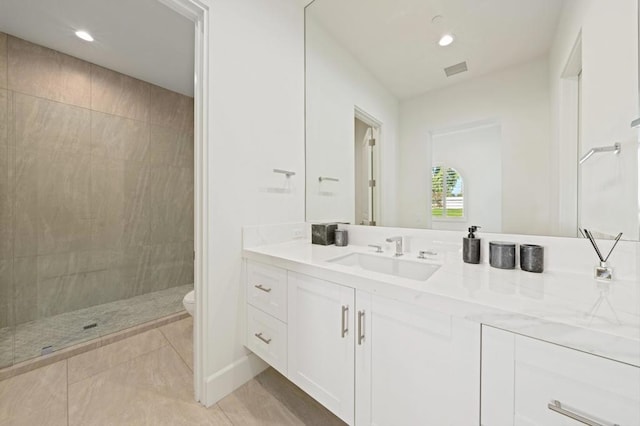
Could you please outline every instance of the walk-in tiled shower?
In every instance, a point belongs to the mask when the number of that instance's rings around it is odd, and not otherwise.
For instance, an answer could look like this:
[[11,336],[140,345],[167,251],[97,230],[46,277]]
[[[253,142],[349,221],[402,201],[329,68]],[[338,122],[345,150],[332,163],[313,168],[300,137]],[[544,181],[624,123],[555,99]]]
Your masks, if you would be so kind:
[[188,97],[0,32],[0,368],[182,310],[181,299],[193,284],[193,99]]

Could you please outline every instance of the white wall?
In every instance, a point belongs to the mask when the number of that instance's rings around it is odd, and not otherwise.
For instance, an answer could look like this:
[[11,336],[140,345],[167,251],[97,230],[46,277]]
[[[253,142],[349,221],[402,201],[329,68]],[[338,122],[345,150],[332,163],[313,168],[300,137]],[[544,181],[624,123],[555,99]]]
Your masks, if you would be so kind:
[[[236,0],[211,2],[212,8],[210,59],[212,109],[210,113],[211,138],[208,142],[209,195],[211,206],[208,237],[210,252],[207,260],[210,271],[210,282],[204,283],[208,290],[205,343],[209,356],[204,361],[204,376],[208,379],[203,403],[209,404],[233,390],[246,375],[250,364],[243,347],[245,303],[241,282],[241,227],[245,225],[304,221],[304,23],[303,4],[297,0]],[[273,168],[289,169],[297,173],[289,179],[272,172]]]
[[[582,178],[580,193],[580,226],[613,234],[622,231],[625,238],[638,240],[638,146],[637,131],[630,128],[630,122],[639,116],[638,107],[638,51],[637,0],[618,0],[611,2],[592,0],[568,0],[563,11],[550,56],[550,75],[553,105],[561,105],[565,95],[560,80],[574,43],[581,32],[582,46],[582,93],[583,101],[580,156],[593,147],[611,145],[615,142],[621,142],[623,147],[620,155],[606,154],[596,154],[577,169]],[[567,146],[570,142],[565,137],[562,111],[554,109],[553,124],[554,146],[551,159],[557,158],[560,165],[577,160]],[[576,170],[560,166],[559,180],[572,180]],[[555,193],[559,209],[554,214],[561,217],[565,197],[560,193]]]
[[399,192],[401,209],[398,222],[401,227],[422,228],[431,226],[430,201],[430,179],[431,151],[428,141],[430,132],[487,120],[499,123],[502,130],[502,220],[502,233],[514,233],[549,234],[549,168],[550,128],[548,64],[546,59],[540,59],[533,62],[517,66],[430,92],[418,97],[403,101],[400,108],[400,149]]
[[477,225],[481,224],[482,232],[493,232],[497,233],[502,231],[502,138],[500,125],[493,123],[481,123],[469,127],[449,130],[443,133],[438,133],[431,135],[432,150],[431,155],[433,166],[440,165],[456,169],[463,179],[464,211],[464,218],[433,218],[431,228],[437,230],[454,230],[465,231],[472,225]]
[[[393,224],[396,220],[396,154],[398,111],[398,101],[347,51],[338,44],[317,22],[308,16],[306,25],[307,99],[306,111],[307,119],[306,147],[307,157],[307,221],[337,220],[355,222],[354,144],[354,108],[357,106],[381,122],[381,134],[379,142],[381,162],[380,179],[381,209],[379,224]],[[320,176],[340,178],[340,182],[317,182]]]

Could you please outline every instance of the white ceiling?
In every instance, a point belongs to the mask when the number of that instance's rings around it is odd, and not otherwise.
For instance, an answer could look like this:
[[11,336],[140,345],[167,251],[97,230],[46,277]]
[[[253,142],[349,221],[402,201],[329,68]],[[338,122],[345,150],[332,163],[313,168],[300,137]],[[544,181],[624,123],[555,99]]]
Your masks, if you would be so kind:
[[[62,52],[183,94],[193,96],[194,62],[194,24],[156,0],[0,0],[0,31]],[[81,40],[73,34],[77,29],[84,29],[92,34],[96,41],[89,43]]]
[[[316,20],[387,88],[400,99],[412,97],[428,91],[516,64],[523,63],[546,54],[550,47],[564,0],[316,0],[306,10],[308,18]],[[470,71],[447,78],[442,69],[466,60]],[[454,33],[457,40],[451,45],[444,48],[437,46],[437,41],[444,32]],[[432,24],[432,17],[442,14],[443,18],[439,24]]]

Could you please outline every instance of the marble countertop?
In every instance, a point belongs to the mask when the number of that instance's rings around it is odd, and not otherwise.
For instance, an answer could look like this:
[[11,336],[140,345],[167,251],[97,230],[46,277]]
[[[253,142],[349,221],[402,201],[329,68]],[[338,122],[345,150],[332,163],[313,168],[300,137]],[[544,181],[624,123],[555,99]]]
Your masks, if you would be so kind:
[[357,246],[340,247],[312,245],[309,241],[297,240],[284,243],[244,249],[243,256],[247,259],[270,264],[386,297],[417,304],[505,330],[583,351],[640,367],[640,282],[619,280],[607,283],[598,282],[588,275],[552,272],[530,273],[519,270],[504,270],[493,268],[486,264],[470,265],[462,262],[459,251],[442,251],[432,260],[419,260],[415,253],[406,253],[401,260],[439,264],[439,269],[424,282],[363,270],[356,270],[350,267],[328,262],[328,260],[353,252],[362,252],[381,257],[394,257],[390,252],[376,254],[372,248]]

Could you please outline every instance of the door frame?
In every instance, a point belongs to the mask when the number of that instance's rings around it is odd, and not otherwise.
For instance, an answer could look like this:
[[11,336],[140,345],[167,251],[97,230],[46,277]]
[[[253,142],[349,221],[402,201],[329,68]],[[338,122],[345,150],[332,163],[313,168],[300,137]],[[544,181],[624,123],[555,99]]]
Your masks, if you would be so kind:
[[195,300],[194,325],[194,389],[195,399],[203,404],[207,402],[205,380],[206,362],[209,358],[207,344],[207,306],[205,302],[208,298],[209,267],[206,261],[209,249],[208,244],[210,200],[208,196],[209,176],[207,164],[210,129],[209,115],[210,107],[209,55],[210,31],[210,13],[211,5],[209,0],[157,0],[161,3],[193,22],[194,26],[194,189],[194,282]]
[[[374,188],[374,198],[373,209],[374,219],[377,227],[382,226],[383,221],[381,207],[382,206],[381,199],[382,192],[381,188],[382,176],[382,165],[383,161],[381,153],[381,144],[383,128],[383,123],[372,115],[367,112],[362,108],[354,104],[354,119],[357,119],[372,127],[377,129],[378,135],[376,142],[376,147],[374,157],[374,178],[376,181],[376,185]],[[355,166],[354,168],[354,180],[355,178]],[[353,224],[358,225],[358,223]]]

